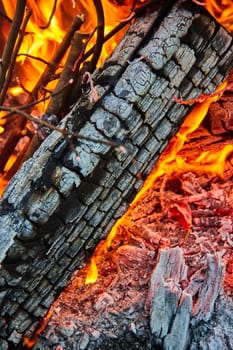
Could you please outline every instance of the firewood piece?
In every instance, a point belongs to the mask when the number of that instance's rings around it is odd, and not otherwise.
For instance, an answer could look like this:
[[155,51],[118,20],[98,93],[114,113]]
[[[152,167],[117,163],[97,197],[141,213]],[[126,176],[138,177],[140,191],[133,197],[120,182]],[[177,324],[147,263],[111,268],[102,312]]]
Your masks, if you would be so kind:
[[187,349],[189,339],[190,331],[189,329],[191,316],[192,304],[193,304],[191,295],[184,292],[182,292],[176,312],[175,317],[173,321],[171,329],[165,337],[164,342],[164,350],[176,350],[179,343],[179,350],[183,350]]
[[224,271],[224,267],[221,261],[221,257],[219,253],[214,254],[216,255],[211,254],[207,254],[207,260],[206,273],[200,286],[200,290],[198,292],[198,296],[197,300],[194,305],[193,312],[192,310],[194,316],[197,321],[203,320],[207,322],[212,316],[216,299],[219,295],[222,280],[223,280]]
[[[26,4],[26,0],[18,0],[16,5],[16,9],[14,18],[12,23],[7,42],[2,55],[0,69],[0,91],[1,91],[5,81],[5,75],[11,61],[11,57],[14,49],[15,43],[17,39],[20,27],[23,20],[24,13]],[[0,100],[2,105],[2,97]]]
[[151,332],[158,338],[163,338],[167,335],[170,328],[176,312],[177,305],[181,295],[181,290],[179,286],[177,286],[172,280],[168,282],[161,281],[159,287],[152,300],[152,305],[150,318],[150,322]]
[[176,311],[177,305],[182,293],[181,287],[179,285],[180,280],[186,279],[187,275],[187,267],[185,264],[181,248],[178,247],[170,249],[160,249],[158,262],[152,274],[147,302],[151,303],[150,327],[153,334],[157,337],[162,338],[167,335]]

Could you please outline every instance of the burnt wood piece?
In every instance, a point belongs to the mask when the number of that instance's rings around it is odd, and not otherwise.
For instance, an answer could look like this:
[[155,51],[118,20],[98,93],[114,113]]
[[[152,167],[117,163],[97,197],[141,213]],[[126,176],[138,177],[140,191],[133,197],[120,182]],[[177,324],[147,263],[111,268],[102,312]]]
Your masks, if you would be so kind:
[[205,93],[211,92],[224,80],[233,64],[233,52],[232,37],[199,7],[189,1],[179,1],[171,8],[163,6],[163,15],[161,19],[161,11],[156,11],[137,19],[111,57],[100,70],[94,73],[95,87],[98,91],[99,101],[95,104],[90,102],[88,89],[61,123],[74,131],[104,140],[113,139],[126,147],[126,153],[116,151],[105,145],[78,140],[74,140],[76,151],[75,153],[59,133],[53,132],[13,178],[5,192],[0,206],[0,255],[1,259],[0,290],[0,345],[2,349],[11,348],[15,345],[21,346],[23,334],[30,336],[60,291],[66,284],[75,269],[79,268],[100,240],[105,237],[116,220],[123,214],[143,183],[143,179],[150,171],[172,135],[176,132],[190,109],[190,106],[181,106],[173,102],[174,95],[188,99],[196,97],[200,92]]

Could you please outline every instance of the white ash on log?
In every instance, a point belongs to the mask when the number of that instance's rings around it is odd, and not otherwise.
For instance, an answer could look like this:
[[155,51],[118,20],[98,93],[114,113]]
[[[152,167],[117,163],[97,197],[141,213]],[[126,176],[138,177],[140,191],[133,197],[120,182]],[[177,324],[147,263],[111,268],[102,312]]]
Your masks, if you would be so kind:
[[[150,171],[172,135],[177,131],[191,107],[178,105],[172,100],[175,95],[184,98],[194,98],[201,92],[207,93],[213,91],[226,77],[233,64],[233,53],[232,37],[199,7],[189,1],[179,1],[172,7],[169,1],[164,8],[138,18],[111,57],[99,71],[93,76],[99,100],[96,104],[90,102],[89,88],[62,122],[69,130],[104,141],[114,140],[125,147],[127,152],[116,152],[109,145],[78,140],[73,140],[75,152],[59,132],[54,132],[46,139],[36,153],[26,162],[10,183],[3,196],[0,208],[1,255],[0,292],[0,345],[2,349],[11,349],[15,346],[21,347],[23,335],[30,336],[60,291],[67,283],[72,274],[90,254],[99,241],[106,236],[116,219],[122,215],[141,186],[145,177]],[[137,176],[140,172],[142,179]]]

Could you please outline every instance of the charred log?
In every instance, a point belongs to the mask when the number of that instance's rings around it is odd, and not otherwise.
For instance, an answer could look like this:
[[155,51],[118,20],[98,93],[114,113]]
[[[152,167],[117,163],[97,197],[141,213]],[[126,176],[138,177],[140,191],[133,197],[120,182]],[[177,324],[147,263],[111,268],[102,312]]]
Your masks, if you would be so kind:
[[60,133],[54,132],[46,139],[36,153],[23,166],[13,179],[5,192],[1,204],[0,234],[1,278],[0,308],[1,312],[0,327],[1,347],[8,349],[8,343],[21,346],[23,335],[30,336],[60,291],[66,284],[75,269],[79,268],[99,241],[106,236],[116,219],[122,215],[141,186],[145,177],[150,171],[172,135],[178,130],[190,107],[177,105],[173,100],[174,95],[189,99],[196,97],[201,92],[207,93],[213,91],[226,77],[233,64],[233,52],[232,37],[211,18],[189,1],[180,1],[161,17],[161,11],[155,11],[140,18],[132,25],[124,39],[104,66],[93,75],[95,89],[99,99],[97,103],[90,102],[90,92],[89,88],[62,122],[68,129],[101,140],[113,139],[125,148],[126,152],[111,149],[108,145],[72,139],[75,149],[74,151]]

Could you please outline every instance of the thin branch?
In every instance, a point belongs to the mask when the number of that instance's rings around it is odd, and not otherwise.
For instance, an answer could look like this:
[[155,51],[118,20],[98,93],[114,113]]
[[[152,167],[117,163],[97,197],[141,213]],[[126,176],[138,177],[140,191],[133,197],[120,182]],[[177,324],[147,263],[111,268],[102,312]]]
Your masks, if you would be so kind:
[[28,58],[30,58],[41,62],[45,64],[45,65],[49,65],[52,64],[40,57],[35,56],[30,54],[24,53],[19,53],[17,56],[17,57],[24,56]]
[[207,5],[205,4],[205,0],[204,1],[204,2],[196,0],[191,0],[198,5],[203,6]]
[[2,89],[4,84],[6,72],[7,72],[9,66],[15,43],[17,39],[21,24],[23,20],[26,3],[26,0],[18,0],[16,6],[15,15],[9,33],[7,42],[4,48],[0,65],[0,92]]
[[[71,85],[73,83],[70,81],[68,81],[66,86],[61,89],[60,91],[52,92],[49,96],[45,96],[42,98],[38,100],[33,101],[25,105],[23,105],[15,107],[18,110],[28,110],[32,107],[39,104],[44,102],[54,96],[59,94],[63,92],[64,88],[65,88]],[[13,116],[14,118],[14,113],[10,112],[0,118],[3,120],[4,119],[8,119]]]
[[98,62],[102,49],[104,41],[104,29],[105,25],[104,14],[103,8],[101,0],[93,0],[96,9],[97,17],[97,37],[94,51],[93,56],[89,64],[88,65],[86,70],[91,73],[95,70],[97,62]]
[[0,10],[0,16],[6,20],[10,23],[12,23],[12,19],[2,12]]
[[0,98],[0,105],[2,105],[5,99],[5,97],[11,81],[12,75],[15,65],[16,60],[17,58],[18,52],[21,46],[24,36],[25,30],[32,13],[30,9],[26,8],[26,14],[22,24],[21,31],[20,29],[19,33],[12,55],[10,62],[10,65],[6,73],[6,75],[5,79]]
[[103,144],[108,145],[114,148],[119,148],[120,145],[118,143],[106,140],[102,140],[82,135],[82,134],[66,130],[59,127],[53,125],[41,119],[33,117],[33,116],[17,108],[13,107],[0,106],[0,110],[9,112],[20,115],[26,119],[34,123],[38,124],[42,126],[61,133],[64,137],[69,138],[74,137],[80,139],[81,139],[95,143],[99,143]]
[[57,4],[57,0],[54,0],[53,6],[48,22],[45,26],[40,26],[41,29],[46,29],[50,26],[51,22],[56,10]]

